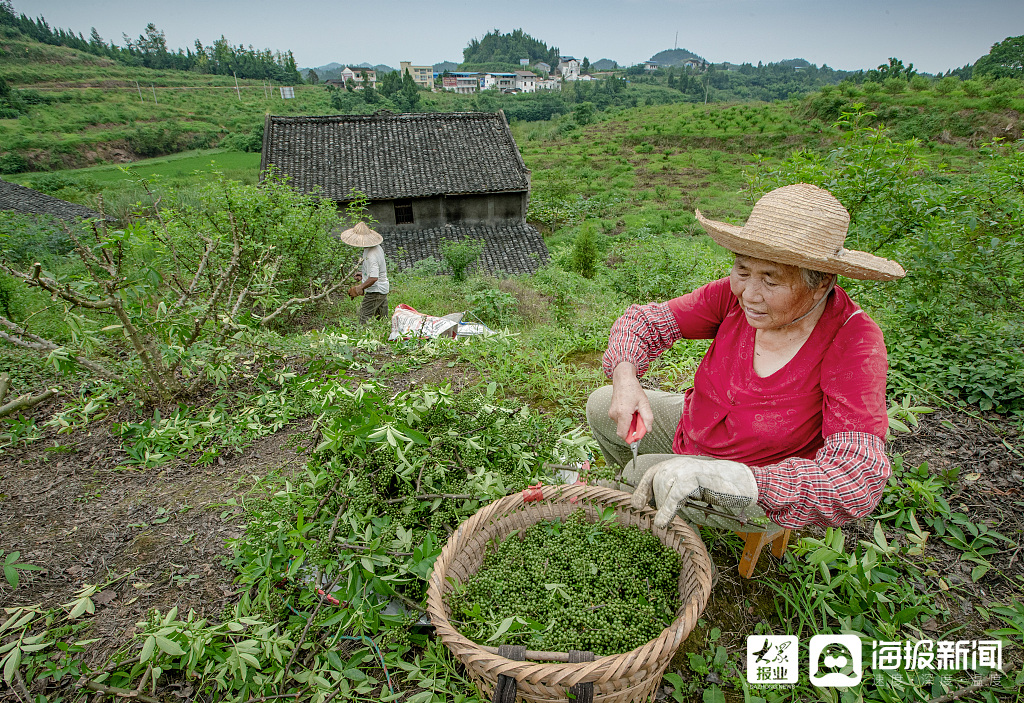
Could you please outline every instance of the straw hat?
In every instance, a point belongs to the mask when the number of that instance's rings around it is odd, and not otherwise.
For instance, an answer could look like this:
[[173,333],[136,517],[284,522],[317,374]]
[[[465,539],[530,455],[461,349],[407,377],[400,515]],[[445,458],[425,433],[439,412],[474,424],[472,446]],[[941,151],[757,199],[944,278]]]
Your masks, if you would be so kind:
[[364,222],[360,221],[353,227],[343,231],[337,236],[345,243],[357,247],[371,247],[382,243],[383,237],[378,233],[370,229]]
[[850,220],[849,213],[831,193],[814,185],[801,183],[782,187],[769,192],[757,201],[745,225],[741,227],[707,219],[696,210],[697,219],[711,237],[722,246],[738,254],[755,258],[858,279],[886,281],[902,278],[906,271],[896,262],[864,252],[842,248]]

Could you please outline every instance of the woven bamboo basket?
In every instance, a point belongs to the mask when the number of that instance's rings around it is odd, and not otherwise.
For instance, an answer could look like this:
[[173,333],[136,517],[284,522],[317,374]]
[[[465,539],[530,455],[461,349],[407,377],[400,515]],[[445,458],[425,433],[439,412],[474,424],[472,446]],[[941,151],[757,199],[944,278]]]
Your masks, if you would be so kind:
[[[592,701],[606,703],[654,701],[654,695],[675,652],[692,629],[707,603],[711,589],[712,567],[706,549],[697,534],[680,518],[674,519],[665,530],[653,527],[654,509],[633,510],[628,493],[605,488],[576,484],[543,487],[541,500],[526,503],[521,492],[490,503],[459,526],[438,557],[428,583],[427,608],[437,635],[464,665],[485,696],[491,696],[508,681],[499,682],[499,675],[515,680],[515,700],[530,703],[570,700],[569,687],[592,682]],[[681,604],[672,623],[658,637],[630,652],[598,658],[587,663],[545,663],[515,660],[496,654],[461,635],[449,621],[450,611],[444,596],[454,587],[449,578],[463,584],[482,564],[488,543],[540,521],[566,517],[582,507],[593,521],[606,507],[613,507],[619,523],[649,529],[668,547],[680,553],[683,565],[678,582]]]

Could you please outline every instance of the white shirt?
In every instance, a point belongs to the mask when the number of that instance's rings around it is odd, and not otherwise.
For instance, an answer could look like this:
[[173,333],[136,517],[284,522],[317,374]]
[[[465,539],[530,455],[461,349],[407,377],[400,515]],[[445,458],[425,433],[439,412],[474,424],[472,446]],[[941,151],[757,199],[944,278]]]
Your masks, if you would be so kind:
[[376,282],[364,290],[364,293],[378,293],[387,294],[390,288],[388,278],[385,258],[383,250],[379,244],[371,247],[365,247],[361,263],[362,282],[373,278],[377,278]]

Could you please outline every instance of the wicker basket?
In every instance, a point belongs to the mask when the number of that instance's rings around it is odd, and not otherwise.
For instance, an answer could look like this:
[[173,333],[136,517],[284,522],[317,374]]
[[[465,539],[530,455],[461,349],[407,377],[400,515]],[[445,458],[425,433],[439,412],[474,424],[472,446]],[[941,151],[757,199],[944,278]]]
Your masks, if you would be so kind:
[[[654,509],[633,510],[628,492],[577,484],[566,486],[544,486],[541,500],[526,503],[521,492],[488,504],[457,528],[437,559],[427,587],[427,609],[438,636],[464,665],[485,696],[491,696],[511,679],[515,681],[516,700],[528,702],[569,701],[568,688],[591,682],[593,700],[608,703],[651,701],[671,660],[705,608],[710,594],[712,567],[703,542],[683,520],[676,517],[664,531],[653,527]],[[681,553],[683,565],[678,584],[682,603],[673,622],[657,638],[630,652],[602,657],[587,663],[541,663],[515,660],[490,652],[461,635],[449,621],[450,611],[443,596],[452,589],[450,578],[462,583],[482,565],[488,543],[543,520],[564,518],[582,507],[593,520],[600,510],[613,506],[618,522],[651,530],[663,544]],[[499,684],[499,676],[508,677]]]

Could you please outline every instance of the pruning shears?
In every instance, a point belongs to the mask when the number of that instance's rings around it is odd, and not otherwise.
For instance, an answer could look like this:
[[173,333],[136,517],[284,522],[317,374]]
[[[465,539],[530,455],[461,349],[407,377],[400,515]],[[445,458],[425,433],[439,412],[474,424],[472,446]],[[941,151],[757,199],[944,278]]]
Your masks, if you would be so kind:
[[633,415],[629,430],[625,439],[631,448],[633,458],[634,468],[635,468],[638,455],[638,448],[640,440],[645,436],[647,429],[640,415],[639,411],[635,411]]

